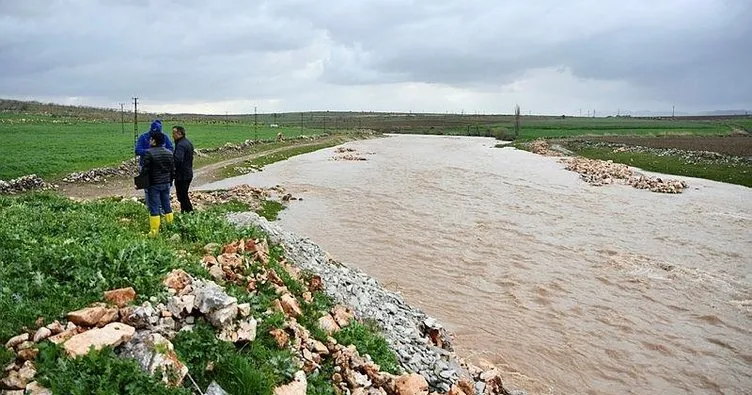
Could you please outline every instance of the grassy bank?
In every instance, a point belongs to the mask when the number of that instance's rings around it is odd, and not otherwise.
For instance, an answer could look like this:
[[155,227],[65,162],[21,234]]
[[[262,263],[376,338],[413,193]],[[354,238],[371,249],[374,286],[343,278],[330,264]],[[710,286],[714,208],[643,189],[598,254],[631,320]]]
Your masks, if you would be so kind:
[[661,155],[645,152],[617,152],[609,148],[594,147],[570,142],[566,147],[581,156],[593,159],[610,160],[618,163],[622,163],[648,171],[677,175],[700,178],[752,187],[752,166],[749,162],[736,164],[732,163],[719,163],[715,161],[703,160],[690,160],[678,155]]
[[[0,291],[0,342],[4,342],[26,328],[34,328],[37,323],[48,324],[69,312],[101,300],[104,290],[132,286],[138,293],[138,304],[151,298],[164,302],[168,295],[160,283],[163,276],[177,267],[197,277],[209,278],[208,271],[199,263],[207,243],[225,243],[242,238],[264,237],[254,228],[239,229],[224,221],[223,210],[210,210],[177,216],[174,224],[165,228],[157,239],[145,237],[148,214],[143,205],[130,201],[103,200],[79,204],[52,192],[9,197],[0,196]],[[193,377],[203,389],[213,379],[232,394],[271,394],[274,387],[289,380],[296,369],[292,352],[277,346],[269,331],[284,326],[282,313],[275,313],[260,322],[256,340],[243,347],[217,340],[212,328],[200,319],[192,332],[181,333],[173,341],[179,356],[188,366]],[[109,348],[75,360],[68,359],[58,346],[42,342],[37,360],[38,380],[55,393],[82,394],[189,394],[190,381],[186,380],[182,388],[169,388],[142,372],[135,361],[118,359]],[[285,273],[279,263],[282,258],[282,249],[274,246],[270,251],[270,266],[279,272],[286,286],[303,305],[304,317],[299,320],[317,340],[325,341],[325,335],[314,323],[333,303],[326,295],[315,291],[312,303],[302,303],[303,285]],[[396,360],[374,328],[357,324],[350,331],[337,333],[336,338],[356,344],[383,366],[395,366]],[[250,303],[256,313],[270,309],[276,291],[269,282],[258,286],[257,292],[249,293],[244,289],[227,283],[227,292],[242,302]],[[327,377],[320,374],[309,379],[309,393],[333,394],[334,390]],[[3,347],[0,351],[0,365],[6,366],[13,356]]]
[[357,134],[334,136],[320,143],[303,146],[291,146],[282,150],[229,166],[225,167],[221,173],[223,177],[231,177],[246,173],[240,169],[247,168],[257,170],[262,169],[264,166],[291,158],[291,157],[312,152],[331,147],[341,144],[354,138]]

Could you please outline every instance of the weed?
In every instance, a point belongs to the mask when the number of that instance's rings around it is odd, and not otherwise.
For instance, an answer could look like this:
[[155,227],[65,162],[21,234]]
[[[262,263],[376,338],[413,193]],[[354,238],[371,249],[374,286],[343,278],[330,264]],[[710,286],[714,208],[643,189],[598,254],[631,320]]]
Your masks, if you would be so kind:
[[389,348],[388,344],[380,333],[379,329],[373,324],[363,324],[356,321],[352,320],[350,324],[338,332],[336,332],[334,336],[338,343],[345,345],[354,344],[361,355],[368,354],[372,357],[373,361],[381,367],[381,370],[394,374],[399,374],[400,370],[396,356],[393,351]]
[[57,394],[86,395],[90,394],[115,395],[140,395],[144,394],[165,395],[191,395],[190,391],[183,388],[169,388],[156,378],[143,371],[136,360],[128,358],[118,358],[110,347],[99,351],[90,351],[87,355],[71,359],[66,354],[64,350],[58,346],[48,342],[39,344],[40,353],[36,360],[36,365],[38,372],[36,377],[40,384]]
[[262,205],[260,209],[256,211],[256,213],[270,221],[274,221],[278,219],[278,213],[286,207],[282,203],[272,200],[263,200],[261,203]]
[[331,360],[324,360],[320,366],[319,370],[311,374],[307,379],[307,389],[306,393],[309,395],[332,395],[336,394],[332,383],[331,378],[334,373],[334,365]]

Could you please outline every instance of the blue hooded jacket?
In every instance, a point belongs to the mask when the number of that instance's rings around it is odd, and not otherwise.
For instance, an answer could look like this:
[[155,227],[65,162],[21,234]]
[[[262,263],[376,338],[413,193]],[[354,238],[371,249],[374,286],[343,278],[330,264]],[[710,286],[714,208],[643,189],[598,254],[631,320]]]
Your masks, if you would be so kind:
[[149,143],[151,133],[158,133],[162,134],[164,138],[164,142],[163,146],[167,148],[171,152],[175,150],[171,141],[162,131],[162,125],[161,120],[154,120],[150,126],[150,130],[140,135],[137,141],[135,149],[135,153],[139,158],[139,167],[143,167],[144,162],[144,158],[146,153],[150,147],[150,141]]

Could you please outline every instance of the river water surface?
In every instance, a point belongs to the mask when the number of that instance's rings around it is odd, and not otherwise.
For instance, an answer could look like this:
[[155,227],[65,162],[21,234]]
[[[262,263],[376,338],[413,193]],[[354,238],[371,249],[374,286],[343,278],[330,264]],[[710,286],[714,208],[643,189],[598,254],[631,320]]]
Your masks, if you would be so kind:
[[303,201],[293,201],[281,215],[281,226],[316,241],[336,259],[367,272],[440,321],[456,335],[455,350],[470,360],[486,359],[503,369],[506,383],[534,394],[658,394],[747,394],[752,393],[752,188],[684,177],[691,187],[680,195],[659,194],[620,185],[590,187],[554,159],[508,148],[498,149],[492,139],[421,136],[394,136],[346,143],[367,161],[333,161],[334,149],[326,149],[265,167],[265,171],[205,185],[201,189],[222,188],[241,183],[263,186],[279,184]]

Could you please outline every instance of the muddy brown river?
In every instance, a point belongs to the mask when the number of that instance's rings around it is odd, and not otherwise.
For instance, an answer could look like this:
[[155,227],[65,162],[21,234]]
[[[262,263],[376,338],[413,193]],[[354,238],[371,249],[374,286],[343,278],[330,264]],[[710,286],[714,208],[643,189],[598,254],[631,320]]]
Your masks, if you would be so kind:
[[536,394],[752,394],[752,188],[684,177],[691,187],[680,195],[659,194],[620,185],[591,187],[554,159],[508,148],[498,149],[492,139],[421,136],[394,136],[345,144],[367,161],[333,161],[334,149],[326,149],[265,167],[265,171],[205,185],[201,188],[220,188],[242,183],[264,186],[280,184],[298,198],[281,215],[281,226],[312,239],[339,260],[364,270],[446,325],[456,336],[455,351],[471,360],[486,359],[503,369],[506,384]]

